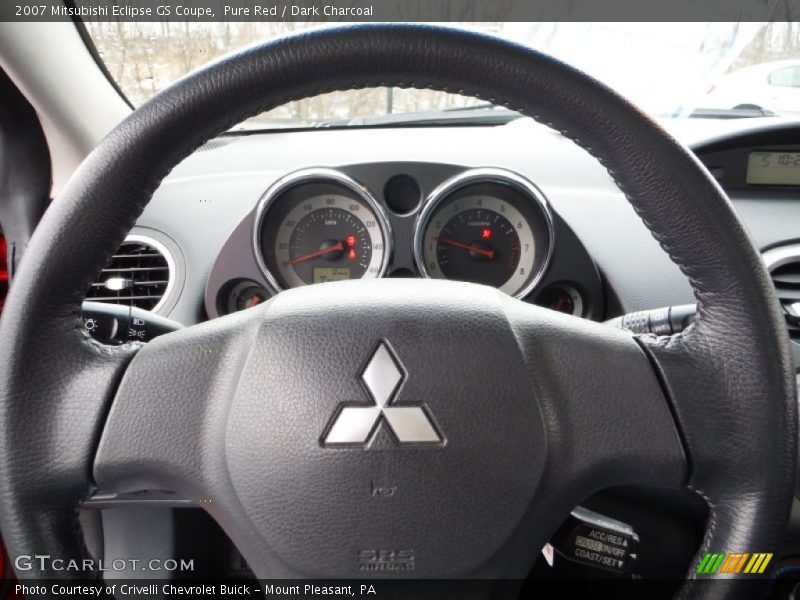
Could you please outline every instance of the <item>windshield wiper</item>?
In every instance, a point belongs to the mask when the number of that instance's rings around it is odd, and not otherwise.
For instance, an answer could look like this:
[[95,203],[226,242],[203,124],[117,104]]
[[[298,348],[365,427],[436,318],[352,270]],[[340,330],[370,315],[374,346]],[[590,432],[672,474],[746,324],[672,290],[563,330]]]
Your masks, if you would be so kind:
[[518,112],[488,104],[481,104],[476,106],[427,111],[391,114],[322,121],[315,124],[315,128],[377,127],[430,126],[460,126],[479,125],[486,126],[503,125],[522,117]]
[[749,107],[745,108],[734,108],[730,109],[716,108],[695,108],[688,116],[688,118],[719,119],[761,118],[762,117],[777,117],[777,114],[769,110],[757,107]]

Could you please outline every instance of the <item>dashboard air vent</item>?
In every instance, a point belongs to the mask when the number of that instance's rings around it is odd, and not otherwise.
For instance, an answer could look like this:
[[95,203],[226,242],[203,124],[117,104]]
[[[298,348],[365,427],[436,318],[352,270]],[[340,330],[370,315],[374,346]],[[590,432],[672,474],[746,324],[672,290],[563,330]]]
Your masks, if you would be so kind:
[[771,274],[773,281],[778,289],[788,292],[796,289],[800,289],[800,259],[796,262],[791,262],[776,268]]
[[87,300],[132,306],[147,310],[156,310],[166,295],[174,272],[170,255],[164,246],[154,240],[140,236],[129,236],[90,288],[86,296]]
[[777,295],[784,310],[790,332],[794,336],[800,336],[800,244],[793,244],[774,248],[765,252],[763,256],[765,263],[773,281]]

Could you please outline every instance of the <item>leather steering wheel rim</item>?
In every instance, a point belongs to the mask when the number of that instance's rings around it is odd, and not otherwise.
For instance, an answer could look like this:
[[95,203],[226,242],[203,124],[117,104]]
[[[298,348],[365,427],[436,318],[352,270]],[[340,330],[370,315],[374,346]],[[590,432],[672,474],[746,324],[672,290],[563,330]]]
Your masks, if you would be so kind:
[[[768,552],[779,546],[792,500],[796,458],[796,399],[786,331],[770,281],[759,255],[722,191],[696,159],[655,123],[606,86],[543,54],[499,39],[455,29],[413,25],[372,25],[329,28],[298,34],[244,50],[185,77],[136,110],[93,151],[50,207],[31,241],[14,282],[0,326],[0,479],[0,524],[10,555],[42,553],[73,558],[87,555],[76,519],[78,505],[93,491],[92,466],[100,435],[123,373],[141,346],[105,347],[84,334],[79,312],[84,292],[122,241],[169,170],[210,138],[250,116],[289,101],[336,90],[383,86],[428,88],[473,96],[519,111],[561,132],[600,160],[666,252],[690,280],[699,305],[695,324],[684,333],[669,337],[642,336],[636,339],[652,362],[671,405],[688,463],[683,483],[708,501],[710,517],[701,553],[709,550]],[[683,596],[735,597],[738,589],[733,579],[707,589],[693,584],[690,572]],[[20,576],[53,576],[52,571]]]

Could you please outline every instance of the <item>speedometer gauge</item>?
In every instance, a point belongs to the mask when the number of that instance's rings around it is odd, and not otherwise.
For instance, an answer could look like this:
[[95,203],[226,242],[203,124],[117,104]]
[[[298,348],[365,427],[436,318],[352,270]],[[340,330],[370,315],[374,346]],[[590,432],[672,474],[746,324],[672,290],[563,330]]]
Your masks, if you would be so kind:
[[282,277],[291,287],[342,279],[358,279],[369,275],[376,276],[380,271],[383,241],[381,233],[373,215],[365,215],[366,219],[362,218],[361,210],[347,210],[348,199],[342,196],[320,195],[309,199],[290,211],[279,228],[275,240],[276,249],[275,254],[278,269]]
[[447,181],[430,195],[420,216],[415,235],[415,253],[419,270],[428,277],[466,281],[493,286],[513,296],[523,297],[529,294],[541,278],[548,264],[553,240],[553,229],[549,211],[542,195],[530,182],[513,173],[495,169],[476,169],[461,174]]
[[311,284],[347,279],[374,278],[384,275],[390,256],[391,236],[388,223],[381,208],[365,188],[340,172],[328,169],[311,169],[295,173],[279,181],[265,195],[258,207],[254,235],[255,252],[264,275],[277,290]]

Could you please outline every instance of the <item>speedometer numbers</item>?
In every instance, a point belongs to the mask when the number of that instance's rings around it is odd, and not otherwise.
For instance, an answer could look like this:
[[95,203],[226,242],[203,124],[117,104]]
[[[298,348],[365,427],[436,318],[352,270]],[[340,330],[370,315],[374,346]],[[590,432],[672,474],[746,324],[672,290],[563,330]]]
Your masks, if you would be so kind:
[[[322,195],[311,198],[289,213],[279,228],[275,240],[275,256],[279,272],[282,278],[290,287],[336,280],[375,277],[380,273],[383,244],[382,234],[374,215],[367,215],[362,206],[343,196]],[[362,211],[366,218],[361,218]]]
[[432,193],[420,216],[415,237],[415,254],[420,271],[428,277],[466,281],[493,286],[513,296],[524,297],[536,286],[547,266],[552,245],[552,223],[546,203],[538,190],[529,182],[512,173],[493,169],[480,169],[466,172],[449,180]]
[[277,290],[310,284],[348,279],[375,278],[384,275],[390,258],[391,238],[388,222],[380,207],[368,192],[353,180],[337,171],[325,169],[313,169],[296,173],[280,181],[268,191],[258,206],[254,238],[255,251],[264,275]]

